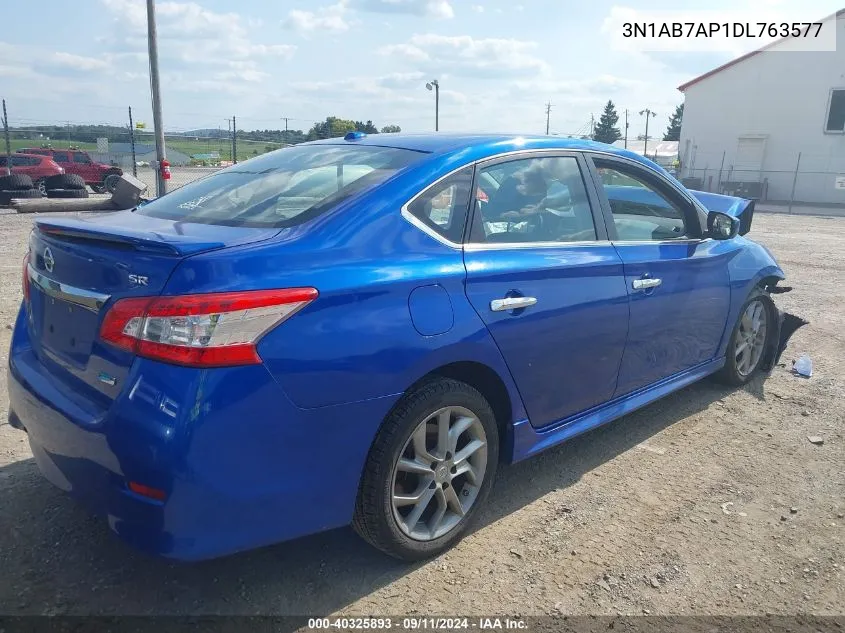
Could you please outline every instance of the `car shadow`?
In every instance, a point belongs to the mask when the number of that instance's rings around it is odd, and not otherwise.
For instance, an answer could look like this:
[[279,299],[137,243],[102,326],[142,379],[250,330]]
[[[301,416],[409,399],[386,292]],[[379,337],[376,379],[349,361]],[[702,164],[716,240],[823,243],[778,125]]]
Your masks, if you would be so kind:
[[[77,614],[81,615],[212,614],[324,615],[342,608],[424,565],[398,562],[372,549],[346,528],[211,561],[187,564],[152,558],[131,549],[112,536],[103,519],[90,516],[41,477],[31,458],[0,467],[0,561],[4,570],[0,587],[0,613]],[[498,478],[475,530],[493,523],[553,491],[568,488],[587,473],[675,423],[705,409],[733,391],[708,380],[686,388],[632,414],[524,462],[500,468]],[[760,394],[762,380],[757,379],[745,388],[750,392]]]

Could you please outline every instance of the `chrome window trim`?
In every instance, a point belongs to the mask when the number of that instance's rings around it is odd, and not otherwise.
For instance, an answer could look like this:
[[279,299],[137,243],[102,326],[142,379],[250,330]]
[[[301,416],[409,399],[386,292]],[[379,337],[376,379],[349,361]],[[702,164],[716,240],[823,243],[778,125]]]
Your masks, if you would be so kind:
[[688,244],[698,244],[710,241],[713,239],[707,236],[706,238],[686,238],[674,240],[670,239],[666,240],[623,240],[611,241],[616,246],[631,246],[648,244],[653,245]]
[[[430,227],[410,212],[409,207],[412,204],[430,188],[435,186],[444,180],[465,169],[470,168],[475,169],[476,162],[472,162],[463,165],[451,171],[427,185],[401,206],[401,216],[411,224],[440,243],[457,250],[461,250],[461,244],[451,241]],[[470,191],[470,200],[474,198]]]
[[546,242],[524,242],[502,243],[468,243],[464,245],[464,250],[468,252],[472,252],[494,250],[507,250],[529,248],[563,248],[570,247],[603,246],[612,245],[612,242],[608,240],[593,240],[591,241],[578,241],[566,242],[562,241]]
[[[524,248],[543,248],[592,245],[597,244],[631,245],[644,244],[702,243],[713,239],[708,237],[673,240],[629,240],[623,241],[601,240],[570,242],[545,242],[499,243],[492,244],[472,242],[456,243],[446,238],[420,220],[409,211],[409,206],[427,190],[464,169],[470,167],[476,170],[483,168],[486,163],[512,157],[517,158],[521,155],[543,153],[579,153],[586,157],[597,155],[619,160],[650,171],[689,203],[698,211],[700,220],[703,213],[705,219],[708,213],[700,201],[659,172],[644,164],[631,158],[613,153],[595,149],[559,148],[537,148],[512,150],[479,159],[457,167],[426,186],[401,206],[401,216],[411,224],[440,243],[456,250],[473,251]],[[471,202],[475,199],[471,193]]]
[[27,264],[27,271],[29,279],[43,291],[48,296],[59,299],[97,313],[110,298],[110,295],[95,292],[68,285],[49,278],[35,270],[31,264]]

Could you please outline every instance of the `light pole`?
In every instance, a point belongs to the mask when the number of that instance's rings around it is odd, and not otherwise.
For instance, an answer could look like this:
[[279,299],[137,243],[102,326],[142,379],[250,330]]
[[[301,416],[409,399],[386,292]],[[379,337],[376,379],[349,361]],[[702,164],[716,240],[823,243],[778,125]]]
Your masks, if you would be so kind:
[[426,84],[426,88],[430,91],[434,90],[435,94],[435,130],[439,132],[439,83],[437,79],[434,79],[427,83]]
[[157,37],[154,0],[147,0],[146,6],[147,10],[148,45],[149,65],[152,105],[152,109],[155,137],[157,166],[156,171],[156,193],[159,197],[165,194],[167,184],[162,164],[166,159],[166,151],[162,115],[162,110],[159,81],[159,75]]
[[647,157],[648,128],[649,117],[655,117],[656,113],[647,108],[638,113],[641,115],[645,115],[646,117],[645,135],[643,156]]

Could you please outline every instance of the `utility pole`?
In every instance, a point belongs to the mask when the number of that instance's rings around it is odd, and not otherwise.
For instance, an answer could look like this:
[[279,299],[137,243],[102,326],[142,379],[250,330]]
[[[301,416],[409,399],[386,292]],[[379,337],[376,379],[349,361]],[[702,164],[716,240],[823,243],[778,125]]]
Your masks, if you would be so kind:
[[647,145],[649,136],[648,135],[648,126],[650,117],[655,117],[656,113],[647,108],[640,111],[640,115],[646,115],[645,135],[643,156],[647,158]]
[[132,164],[132,168],[133,176],[137,177],[137,168],[136,151],[135,144],[134,127],[131,106],[128,108],[129,118],[130,142],[131,146]]
[[232,141],[233,163],[236,164],[237,162],[237,151],[236,128],[236,118],[233,114],[232,121]]
[[3,120],[6,154],[6,175],[11,175],[12,160],[11,155],[10,135],[9,133],[8,118],[5,99],[3,99],[2,102]]
[[166,181],[163,176],[161,165],[166,159],[166,153],[163,124],[160,89],[156,25],[154,0],[147,0],[146,4],[147,10],[148,46],[153,122],[155,130],[155,139],[157,160],[156,169],[156,187],[157,197],[166,194]]
[[550,127],[550,114],[552,106],[551,102],[547,102],[546,107],[546,135],[549,135]]
[[282,121],[283,119],[285,122],[285,131],[287,134],[288,130],[288,122],[289,118],[287,117],[282,117]]
[[628,133],[629,124],[628,121],[628,111],[626,108],[625,113],[625,123],[624,144],[624,148],[627,149]]
[[591,112],[590,127],[590,139],[594,141],[594,116]]

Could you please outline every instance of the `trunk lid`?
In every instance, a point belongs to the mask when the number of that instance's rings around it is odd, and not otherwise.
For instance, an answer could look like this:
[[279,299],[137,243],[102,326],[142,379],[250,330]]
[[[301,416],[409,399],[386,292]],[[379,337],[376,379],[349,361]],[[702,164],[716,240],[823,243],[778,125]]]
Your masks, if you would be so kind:
[[28,328],[34,351],[43,364],[59,379],[92,396],[112,399],[118,394],[134,356],[104,343],[97,336],[103,316],[115,301],[127,297],[159,295],[176,266],[187,257],[200,253],[269,239],[278,233],[278,229],[233,227],[188,223],[135,215],[131,210],[107,214],[82,214],[75,217],[37,219],[31,236],[28,270],[30,291]]

